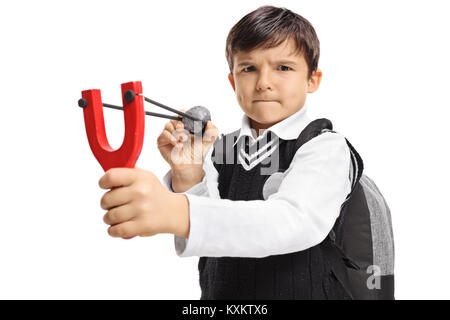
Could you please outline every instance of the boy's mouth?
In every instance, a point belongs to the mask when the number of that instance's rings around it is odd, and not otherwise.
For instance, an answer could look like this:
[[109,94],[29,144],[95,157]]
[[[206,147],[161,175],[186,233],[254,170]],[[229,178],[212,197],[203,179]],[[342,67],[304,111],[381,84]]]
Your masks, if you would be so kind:
[[255,100],[252,102],[278,102],[275,100]]

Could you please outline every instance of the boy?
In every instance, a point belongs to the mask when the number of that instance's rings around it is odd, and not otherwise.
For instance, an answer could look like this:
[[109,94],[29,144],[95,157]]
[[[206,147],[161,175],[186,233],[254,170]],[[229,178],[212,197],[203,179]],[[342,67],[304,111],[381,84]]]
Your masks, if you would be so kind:
[[311,120],[307,117],[305,102],[307,93],[312,93],[318,89],[323,73],[317,68],[319,57],[319,41],[313,28],[306,19],[284,8],[263,6],[243,17],[231,30],[227,38],[226,55],[230,70],[229,79],[243,113],[241,129],[217,139],[218,129],[209,121],[203,140],[199,143],[183,129],[181,121],[169,121],[158,139],[159,150],[172,169],[163,177],[164,187],[152,173],[139,169],[110,169],[98,183],[105,189],[121,186],[106,193],[102,199],[102,208],[108,211],[103,220],[112,226],[107,230],[111,236],[120,237],[146,236],[162,233],[174,233],[176,251],[179,256],[199,256],[201,299],[298,299],[349,298],[337,280],[331,276],[328,263],[318,246],[327,236],[340,213],[340,207],[351,190],[350,171],[350,152],[344,137],[335,132],[325,132],[306,143],[290,159],[287,152]]

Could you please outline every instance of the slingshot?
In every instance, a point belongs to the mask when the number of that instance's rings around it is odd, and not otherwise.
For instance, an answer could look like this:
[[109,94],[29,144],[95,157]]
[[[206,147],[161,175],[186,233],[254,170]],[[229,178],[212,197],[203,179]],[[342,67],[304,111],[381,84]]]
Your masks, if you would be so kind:
[[[82,90],[82,98],[78,100],[78,105],[83,108],[85,127],[90,147],[95,157],[103,168],[105,172],[111,168],[118,167],[124,167],[133,168],[136,163],[142,149],[144,136],[145,122],[145,115],[175,120],[181,120],[188,131],[195,135],[203,135],[207,122],[212,119],[208,110],[201,106],[197,106],[190,109],[185,113],[169,107],[143,96],[142,91],[142,83],[138,81],[121,84],[123,108],[119,106],[103,103],[101,99],[101,93],[99,89]],[[123,110],[125,123],[125,133],[123,142],[120,148],[115,150],[110,146],[106,135],[103,111],[103,107]],[[179,115],[178,117],[154,112],[149,112],[144,110],[144,100]]]

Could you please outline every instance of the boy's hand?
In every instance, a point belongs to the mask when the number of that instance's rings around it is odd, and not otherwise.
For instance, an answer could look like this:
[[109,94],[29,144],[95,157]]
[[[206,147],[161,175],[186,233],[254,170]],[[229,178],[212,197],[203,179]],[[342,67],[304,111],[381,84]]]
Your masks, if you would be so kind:
[[[158,148],[161,154],[171,167],[172,171],[172,188],[177,192],[182,192],[201,181],[203,177],[203,162],[205,157],[218,135],[218,128],[208,120],[203,137],[194,135],[185,130],[180,117],[180,121],[174,120],[167,122],[162,132],[157,140]],[[182,108],[181,112],[186,112]]]
[[106,224],[111,225],[108,230],[109,235],[113,237],[120,237],[128,239],[137,236],[152,236],[159,233],[172,233],[187,238],[189,233],[189,209],[187,197],[182,194],[176,194],[166,189],[152,172],[143,170],[139,168],[112,168],[105,173],[98,182],[101,189],[112,189],[105,193],[101,200],[101,209],[108,210],[103,219]]

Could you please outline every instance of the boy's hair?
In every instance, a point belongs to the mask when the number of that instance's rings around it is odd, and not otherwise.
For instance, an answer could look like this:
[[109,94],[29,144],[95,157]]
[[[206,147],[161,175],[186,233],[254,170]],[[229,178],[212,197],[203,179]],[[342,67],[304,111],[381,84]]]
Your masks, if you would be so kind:
[[237,23],[233,26],[228,35],[226,43],[226,58],[230,69],[230,73],[233,74],[233,58],[234,54],[240,51],[248,51],[259,48],[267,49],[275,47],[279,45],[289,38],[295,39],[296,47],[295,53],[303,54],[308,66],[308,80],[317,68],[320,54],[320,44],[313,26],[303,17],[283,7],[266,6],[262,6],[257,9],[247,14]]

